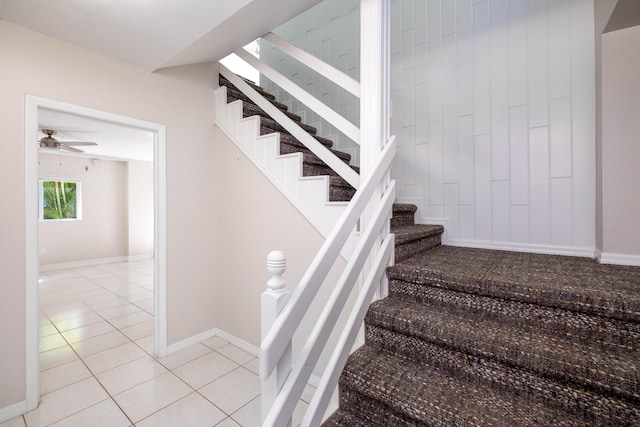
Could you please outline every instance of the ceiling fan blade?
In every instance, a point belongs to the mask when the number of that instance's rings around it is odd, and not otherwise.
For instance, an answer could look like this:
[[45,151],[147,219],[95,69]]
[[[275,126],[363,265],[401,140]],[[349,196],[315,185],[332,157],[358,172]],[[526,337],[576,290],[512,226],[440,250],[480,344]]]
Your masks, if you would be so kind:
[[98,145],[98,144],[94,142],[84,141],[59,141],[59,143],[64,145],[71,146],[91,146]]
[[77,153],[84,153],[84,151],[70,146],[66,146],[66,145],[61,143],[59,146],[59,148],[60,150],[72,152]]

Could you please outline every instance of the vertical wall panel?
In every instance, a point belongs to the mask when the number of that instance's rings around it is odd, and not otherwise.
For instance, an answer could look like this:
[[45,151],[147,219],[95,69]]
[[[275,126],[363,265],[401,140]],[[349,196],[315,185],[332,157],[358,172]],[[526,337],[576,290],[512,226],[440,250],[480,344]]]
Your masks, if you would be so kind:
[[510,241],[510,222],[511,216],[510,197],[509,182],[505,180],[500,181],[492,181],[492,208],[493,222],[492,231],[493,233],[492,240],[499,242],[506,242]]
[[572,191],[572,183],[571,178],[551,179],[551,237],[553,245],[567,246],[571,246],[572,242],[572,199],[571,195]]
[[526,0],[509,0],[508,48],[508,53],[509,75],[508,81],[509,97],[509,106],[515,106],[527,104],[527,57],[526,4]]
[[511,242],[518,243],[529,243],[530,230],[529,219],[529,206],[511,206],[511,228],[510,232],[511,236]]
[[445,183],[458,183],[458,127],[457,104],[457,80],[455,75],[443,79],[443,141],[444,145],[443,150],[443,179]]
[[430,185],[429,189],[430,193],[430,205],[443,205],[443,126],[441,121],[431,123],[429,127],[429,165]]
[[595,136],[593,119],[595,115],[595,69],[593,65],[595,61],[595,52],[593,32],[594,10],[592,0],[571,0],[571,84],[572,101],[571,105],[572,119],[573,194],[572,239],[572,246],[589,248],[595,246],[595,212],[594,207],[596,203],[595,194]]
[[511,203],[514,205],[529,205],[529,161],[527,110],[525,106],[519,107],[511,107],[509,121],[510,125],[510,167],[511,189]]
[[421,0],[429,2],[428,3],[427,31],[429,44],[429,57],[432,59],[440,58],[442,35],[441,28],[442,24],[441,19],[441,4],[440,0]]
[[[398,136],[399,152],[391,173],[398,182],[398,199],[419,204],[418,221],[445,217],[445,239],[492,241],[499,245],[588,248],[595,244],[595,134],[594,129],[595,101],[593,0],[392,0],[391,67],[392,134]],[[357,42],[359,37],[358,0],[325,0],[295,23],[287,23],[275,32],[333,62],[352,76],[359,77],[359,58]],[[303,70],[275,48],[263,48],[264,58],[355,121],[360,117],[357,101],[309,70]],[[321,120],[313,113],[274,87],[279,96],[308,119]],[[348,146],[343,136],[336,135],[336,147]],[[334,133],[332,126],[320,126]]]
[[549,158],[549,152],[548,127],[538,127],[530,130],[530,154],[529,158],[530,164],[530,202],[531,243],[538,244],[550,244],[550,207]]
[[476,240],[475,225],[475,207],[467,205],[461,205],[459,208],[459,219],[460,235],[460,239],[465,240]]
[[550,115],[550,176],[553,178],[570,177],[572,173],[571,119],[570,102],[570,98],[560,98],[549,101]]
[[458,144],[459,166],[459,197],[461,205],[470,205],[474,204],[475,198],[475,172],[474,168],[475,164],[475,153],[473,127],[473,116],[465,116],[458,119]]
[[490,241],[492,238],[492,194],[491,171],[491,142],[490,135],[475,136],[475,191],[476,239],[483,241]]
[[553,9],[549,11],[548,15],[549,81],[549,98],[553,99],[565,97],[569,97],[571,93],[571,28],[570,24],[571,20],[571,0],[555,0],[548,5]]
[[492,160],[492,178],[495,180],[505,180],[509,179],[509,168],[510,162],[509,155],[509,115],[507,86],[506,85],[508,71],[506,62],[497,62],[492,65],[491,76],[491,138]]
[[444,215],[448,220],[445,232],[449,239],[455,239],[459,238],[459,207],[458,188],[458,184],[444,184]]

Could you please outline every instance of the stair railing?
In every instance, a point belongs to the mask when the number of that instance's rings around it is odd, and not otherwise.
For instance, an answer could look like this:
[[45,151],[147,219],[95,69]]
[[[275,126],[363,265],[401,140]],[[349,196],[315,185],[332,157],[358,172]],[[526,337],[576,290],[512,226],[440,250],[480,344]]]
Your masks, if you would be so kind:
[[[395,197],[395,181],[389,182],[352,256],[329,298],[313,329],[292,365],[287,366],[280,363],[283,357],[288,358],[292,339],[302,319],[313,301],[348,237],[376,191],[385,180],[396,150],[395,137],[391,137],[380,154],[377,165],[355,194],[336,226],[322,246],[285,306],[263,338],[260,351],[260,373],[263,383],[274,383],[273,375],[285,379],[270,408],[264,408],[263,426],[283,426],[289,423],[296,405],[317,363],[321,353],[350,295],[381,232],[388,222]],[[387,233],[373,261],[369,260],[369,271],[348,321],[315,393],[303,425],[319,425],[335,388],[340,373],[354,342],[368,306],[379,284],[386,266],[390,263],[393,251],[393,236]],[[263,405],[269,404],[263,398]]]

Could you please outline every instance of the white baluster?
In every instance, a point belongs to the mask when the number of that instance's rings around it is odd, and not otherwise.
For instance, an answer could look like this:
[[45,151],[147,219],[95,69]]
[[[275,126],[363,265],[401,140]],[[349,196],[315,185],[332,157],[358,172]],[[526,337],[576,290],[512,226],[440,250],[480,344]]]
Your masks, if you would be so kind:
[[[286,258],[283,252],[275,250],[269,253],[267,260],[267,269],[272,276],[267,283],[268,289],[262,294],[261,301],[261,334],[263,339],[274,323],[277,317],[285,307],[291,295],[289,291],[285,289],[286,282],[282,277],[286,269]],[[262,386],[262,419],[264,420],[269,410],[272,406],[287,377],[291,370],[292,357],[291,352],[291,341],[288,346],[277,365],[277,367],[269,378],[265,378],[261,372]]]

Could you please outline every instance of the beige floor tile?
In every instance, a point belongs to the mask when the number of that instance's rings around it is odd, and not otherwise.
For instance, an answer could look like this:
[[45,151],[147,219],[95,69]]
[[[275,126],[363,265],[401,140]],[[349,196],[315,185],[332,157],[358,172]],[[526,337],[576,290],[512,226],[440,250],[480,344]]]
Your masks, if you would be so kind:
[[45,352],[52,349],[65,346],[67,345],[67,343],[61,334],[55,334],[39,338],[39,352]]
[[130,342],[125,344],[105,350],[99,353],[93,354],[82,359],[93,373],[94,374],[102,373],[121,365],[137,359],[146,356],[146,353],[133,343]]
[[250,361],[246,363],[243,365],[244,367],[257,375],[259,375],[259,358],[255,358]]
[[229,344],[227,341],[219,337],[212,337],[202,342],[202,345],[203,344],[212,349],[215,350]]
[[153,320],[153,316],[143,311],[138,311],[138,312],[126,314],[122,316],[116,317],[109,320],[109,323],[115,327],[120,329],[137,324],[150,320]]
[[114,331],[94,337],[74,343],[71,345],[80,357],[84,357],[121,345],[129,342],[128,338],[118,331]]
[[127,304],[104,310],[98,311],[99,315],[106,320],[108,320],[132,313],[141,312],[140,308],[132,304]]
[[97,375],[97,379],[101,383],[111,396],[118,394],[151,379],[167,372],[167,369],[150,356],[146,356],[124,364],[110,370]]
[[181,366],[172,371],[195,389],[198,389],[230,372],[240,366],[234,362],[215,352],[211,352]]
[[130,340],[136,340],[153,334],[155,327],[155,323],[153,319],[120,329],[121,332],[127,336]]
[[93,312],[66,319],[57,320],[53,322],[58,329],[63,332],[82,327],[92,324],[105,321],[97,314]]
[[68,302],[65,306],[48,309],[42,306],[41,307],[45,312],[50,320],[54,323],[61,320],[68,319],[76,317],[85,316],[91,316],[94,312],[93,310],[81,303],[71,301],[73,302]]
[[29,427],[34,426],[46,426],[74,414],[108,398],[107,394],[97,381],[91,377],[45,395],[41,397],[41,401],[38,408],[25,414],[26,423]]
[[258,376],[244,368],[241,367],[237,369],[200,389],[199,392],[205,397],[221,409],[228,414],[233,413],[252,400],[260,394],[260,381]]
[[0,427],[26,427],[24,420],[22,416],[18,416],[2,423],[0,423]]
[[135,304],[137,307],[146,312],[153,315],[155,310],[155,303],[153,298],[149,298],[151,299],[147,299],[140,301],[136,301]]
[[120,306],[129,304],[125,299],[115,296],[107,300],[92,304],[88,304],[90,308],[97,312]]
[[255,356],[231,344],[228,344],[215,350],[228,358],[241,365],[250,361],[255,358]]
[[194,392],[166,407],[137,423],[135,427],[171,427],[178,426],[201,427],[209,427],[214,425],[226,418],[225,414],[196,392]]
[[107,333],[117,331],[114,327],[102,319],[99,323],[95,323],[85,326],[63,332],[62,334],[67,341],[71,344],[84,340],[102,335]]
[[49,323],[48,319],[46,323],[41,323],[39,326],[39,337],[43,337],[51,335],[58,333],[58,331],[54,325],[50,322]]
[[316,390],[316,388],[315,387],[308,384],[305,387],[301,396],[301,400],[302,400],[307,403],[310,403]]
[[259,396],[241,408],[231,415],[232,419],[242,426],[261,426],[261,397]]
[[40,391],[41,395],[49,393],[87,378],[91,377],[91,374],[82,361],[78,360],[73,361],[47,370],[42,371],[40,375]]
[[135,343],[140,347],[147,353],[152,356],[154,355],[155,347],[155,339],[154,335],[151,335],[135,340]]
[[115,396],[114,399],[131,420],[135,423],[191,393],[193,390],[177,377],[171,373],[166,373],[121,393]]
[[131,422],[115,403],[112,399],[107,399],[59,421],[51,425],[53,427],[79,427],[83,426],[100,427],[126,427],[131,425]]
[[199,357],[203,355],[212,351],[211,349],[201,344],[197,344],[164,357],[158,359],[159,362],[169,369],[174,369]]
[[78,357],[71,347],[69,345],[65,345],[48,351],[40,352],[39,357],[39,367],[41,371],[49,369],[78,359]]
[[231,417],[229,417],[227,418],[218,424],[215,425],[215,427],[237,427],[240,425],[234,421]]

